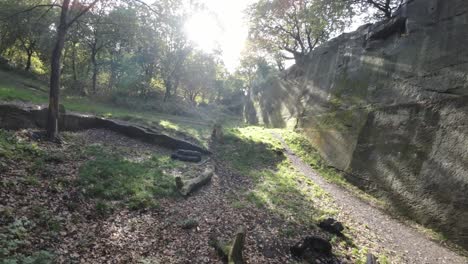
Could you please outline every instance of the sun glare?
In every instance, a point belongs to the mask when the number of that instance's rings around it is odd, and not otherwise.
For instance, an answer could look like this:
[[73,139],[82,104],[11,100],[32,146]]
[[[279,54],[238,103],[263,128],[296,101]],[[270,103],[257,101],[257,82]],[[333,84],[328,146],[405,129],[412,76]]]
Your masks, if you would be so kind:
[[221,27],[213,15],[204,12],[195,14],[190,18],[189,18],[185,25],[185,30],[190,40],[191,40],[203,50],[207,52],[210,52],[219,47],[223,32]]

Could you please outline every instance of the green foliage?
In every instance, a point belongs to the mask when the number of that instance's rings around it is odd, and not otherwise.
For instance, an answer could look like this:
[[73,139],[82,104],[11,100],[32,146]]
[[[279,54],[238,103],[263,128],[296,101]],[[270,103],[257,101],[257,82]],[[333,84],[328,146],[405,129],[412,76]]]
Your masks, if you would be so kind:
[[114,208],[113,207],[109,202],[101,200],[98,200],[95,205],[95,211],[99,216],[104,217],[109,215],[113,212]]
[[312,51],[317,45],[327,40],[334,34],[343,31],[346,25],[349,24],[353,11],[349,2],[345,1],[311,0],[295,0],[291,1],[271,0],[261,0],[249,6],[248,13],[250,24],[251,39],[259,48],[271,53],[278,53],[282,51],[290,53],[296,62]]
[[[94,146],[89,149],[88,154],[93,156],[93,159],[84,164],[80,169],[78,183],[83,189],[84,194],[88,197],[101,199],[108,201],[121,201],[133,209],[149,208],[156,207],[157,203],[153,200],[160,197],[176,196],[175,182],[172,176],[165,173],[165,170],[172,168],[176,166],[174,161],[165,156],[154,156],[150,159],[142,162],[136,162],[128,160],[118,154],[112,153],[107,153],[104,149]],[[97,210],[104,211],[108,210],[102,204],[97,207],[104,207]]]
[[[307,225],[312,224],[320,217],[334,215],[336,212],[333,208],[321,209],[323,203],[330,203],[329,197],[325,192],[309,179],[294,169],[282,153],[281,143],[270,134],[270,130],[258,127],[248,127],[244,128],[234,129],[228,131],[225,137],[225,144],[218,150],[222,158],[236,171],[251,178],[254,185],[251,189],[244,192],[244,199],[258,207],[266,208],[290,221]],[[238,200],[232,205],[235,207],[243,207],[242,201]],[[321,206],[316,206],[319,202]]]
[[11,132],[6,131],[0,128],[0,158],[3,157],[9,159],[14,159],[16,160],[21,159],[32,160],[39,157],[43,156],[43,151],[39,149],[36,143],[30,143],[21,141]]
[[34,215],[35,224],[41,228],[41,229],[46,230],[52,233],[56,233],[60,231],[62,227],[62,223],[63,219],[56,215],[48,209],[44,207],[40,206],[36,206],[32,208],[33,217]]
[[266,168],[270,166],[274,166],[276,162],[277,162],[284,158],[277,154],[275,150],[281,149],[279,141],[275,140],[268,136],[268,132],[258,127],[247,127],[245,128],[238,128],[227,130],[224,138],[225,146],[220,151],[220,155],[228,159],[233,168],[242,173],[250,173],[251,170],[258,168]]
[[27,254],[20,249],[30,244],[28,242],[30,230],[34,227],[34,223],[25,218],[15,219],[15,220],[7,225],[0,227],[0,264],[11,264],[15,263],[28,264],[45,264],[52,263],[54,258],[53,254],[44,250],[37,251]]
[[179,223],[178,225],[183,229],[191,229],[197,227],[198,225],[199,224],[197,220],[192,218],[188,218],[180,222]]
[[342,185],[350,185],[337,170],[333,168],[322,158],[317,150],[313,146],[308,139],[301,135],[297,133],[290,131],[283,131],[282,136],[286,142],[293,152],[297,155],[306,163],[319,172],[320,175],[329,181]]
[[328,164],[320,155],[309,140],[304,136],[298,133],[291,131],[283,131],[280,132],[285,141],[294,153],[300,157],[304,162],[308,164],[319,173],[319,175],[328,181],[339,185],[353,192],[353,194],[361,198],[361,199],[369,201],[376,205],[384,206],[383,202],[357,188],[346,180],[341,172]]

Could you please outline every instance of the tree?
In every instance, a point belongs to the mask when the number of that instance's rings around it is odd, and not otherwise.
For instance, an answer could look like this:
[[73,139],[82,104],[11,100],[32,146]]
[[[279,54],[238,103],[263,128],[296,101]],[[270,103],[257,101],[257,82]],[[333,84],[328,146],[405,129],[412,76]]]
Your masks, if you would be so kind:
[[[312,0],[293,0],[289,1],[277,0],[261,0],[250,6],[248,10],[248,15],[250,23],[250,39],[261,49],[274,54],[280,52],[283,58],[288,59],[295,59],[296,63],[300,64],[304,58],[319,44],[327,40],[334,33],[343,29],[349,22],[352,12],[351,4],[344,1]],[[290,54],[291,56],[284,55],[284,52]]]
[[[56,140],[58,136],[59,101],[60,81],[60,68],[62,53],[64,47],[66,34],[71,25],[76,22],[78,18],[79,18],[91,9],[100,0],[94,0],[86,6],[81,5],[78,0],[73,0],[73,2],[70,6],[70,0],[63,0],[61,7],[60,19],[57,28],[56,38],[54,47],[51,58],[51,69],[50,82],[49,101],[47,125],[47,135],[50,140]],[[76,9],[77,13],[72,17],[72,12],[75,12]]]
[[[25,56],[20,56],[25,71],[31,71],[32,58],[34,54],[39,55],[44,43],[49,41],[51,33],[50,27],[52,23],[53,17],[55,15],[51,8],[44,10],[38,8],[30,9],[30,3],[23,1],[19,1],[15,3],[9,0],[0,2],[0,9],[9,12],[0,27],[1,39],[0,50],[3,51],[9,48],[13,48],[10,50],[20,50],[24,52]],[[41,5],[47,6],[47,1],[41,0],[35,0],[34,4],[38,6]],[[24,12],[24,10],[29,10],[28,12]]]
[[190,102],[195,104],[198,97],[200,97],[203,102],[206,98],[207,94],[214,94],[217,75],[217,64],[213,55],[207,54],[196,50],[190,54],[185,61],[181,77],[181,81],[184,92],[184,97]]
[[88,48],[90,53],[90,60],[92,67],[92,90],[93,94],[97,94],[97,79],[99,72],[100,63],[98,61],[98,54],[114,40],[111,36],[115,30],[116,23],[110,20],[107,11],[110,8],[111,4],[107,2],[103,2],[102,4],[91,10],[85,15],[79,25],[78,31],[81,38]]
[[166,0],[159,2],[163,7],[158,17],[158,27],[157,31],[160,37],[159,50],[157,61],[157,67],[159,75],[163,81],[165,88],[164,102],[166,101],[177,88],[180,82],[180,74],[185,60],[190,53],[192,49],[191,43],[189,42],[183,29],[185,19],[183,18],[187,17],[186,10],[182,9],[182,2],[179,0]]
[[378,11],[375,15],[378,19],[385,18],[391,18],[394,11],[402,2],[402,0],[358,0],[354,3],[360,5],[365,8],[365,7],[369,7],[373,8]]

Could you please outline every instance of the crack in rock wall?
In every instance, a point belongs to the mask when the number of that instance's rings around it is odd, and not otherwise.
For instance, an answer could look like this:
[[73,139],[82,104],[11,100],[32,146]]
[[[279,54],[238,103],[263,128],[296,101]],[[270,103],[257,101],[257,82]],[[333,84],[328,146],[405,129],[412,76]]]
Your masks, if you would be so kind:
[[274,77],[264,86],[251,93],[248,117],[253,115],[258,122],[275,127],[294,127],[306,135],[326,159],[335,167],[348,172],[346,176],[350,182],[389,201],[403,213],[423,224],[437,229],[462,246],[468,249],[468,0],[412,0],[398,9],[394,19],[360,27],[357,31],[344,34],[326,43],[312,52],[302,65],[294,65],[280,76]]

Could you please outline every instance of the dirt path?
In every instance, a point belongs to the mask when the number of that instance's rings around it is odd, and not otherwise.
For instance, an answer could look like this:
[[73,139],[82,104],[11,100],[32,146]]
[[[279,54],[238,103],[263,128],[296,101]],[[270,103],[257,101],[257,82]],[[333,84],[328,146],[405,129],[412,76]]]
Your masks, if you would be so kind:
[[438,264],[445,263],[449,264],[468,263],[467,259],[455,253],[431,240],[416,230],[392,218],[377,208],[367,203],[356,197],[348,191],[336,185],[327,182],[310,167],[292,152],[280,135],[275,133],[274,136],[280,140],[286,150],[285,154],[296,168],[314,181],[322,188],[333,196],[335,201],[341,212],[339,219],[349,225],[356,226],[356,225],[365,226],[369,231],[373,233],[373,242],[378,244],[388,250],[396,252],[403,263],[431,263]]

